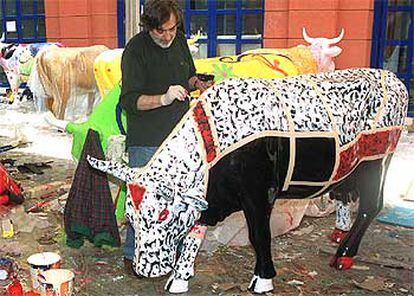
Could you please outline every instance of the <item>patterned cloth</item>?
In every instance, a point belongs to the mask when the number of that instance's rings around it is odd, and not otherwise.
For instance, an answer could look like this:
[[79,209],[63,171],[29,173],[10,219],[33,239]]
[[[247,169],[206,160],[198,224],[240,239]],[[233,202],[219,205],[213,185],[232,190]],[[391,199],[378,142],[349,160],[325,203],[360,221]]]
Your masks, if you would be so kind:
[[106,174],[96,170],[90,167],[86,159],[86,155],[91,155],[101,159],[105,157],[99,139],[99,134],[91,129],[89,129],[82,153],[69,194],[64,214],[65,231],[67,235],[67,246],[78,248],[83,245],[83,238],[86,238],[97,246],[107,245],[114,246],[120,246],[120,238],[116,222],[115,213],[115,208],[112,199]]

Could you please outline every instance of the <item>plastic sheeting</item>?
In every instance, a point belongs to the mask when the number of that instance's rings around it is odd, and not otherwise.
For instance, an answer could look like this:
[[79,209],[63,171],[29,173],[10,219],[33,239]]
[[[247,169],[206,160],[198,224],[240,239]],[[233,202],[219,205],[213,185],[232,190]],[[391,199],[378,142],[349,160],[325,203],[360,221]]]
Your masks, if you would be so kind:
[[[322,217],[330,214],[335,211],[335,202],[325,196],[313,199],[282,199],[276,200],[270,219],[271,237],[275,237],[286,233],[298,227],[304,216]],[[202,248],[208,251],[212,251],[220,244],[236,246],[242,246],[250,244],[248,236],[248,229],[243,212],[235,212],[216,226],[208,229],[205,242],[203,244]]]
[[76,48],[55,48],[39,53],[36,57],[36,71],[32,71],[31,83],[31,89],[37,100],[44,100],[44,103],[37,101],[36,104],[39,109],[46,108],[52,111],[57,118],[75,121],[85,119],[91,112],[94,106],[100,99],[100,97],[93,73],[93,64],[96,57],[109,48],[100,44],[95,46]]

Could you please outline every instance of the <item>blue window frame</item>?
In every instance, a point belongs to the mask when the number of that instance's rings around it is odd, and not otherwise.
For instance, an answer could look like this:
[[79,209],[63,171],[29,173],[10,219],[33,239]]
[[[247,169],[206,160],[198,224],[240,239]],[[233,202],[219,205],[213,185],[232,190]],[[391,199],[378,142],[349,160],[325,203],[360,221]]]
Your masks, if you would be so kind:
[[[1,36],[4,32],[5,42],[8,43],[23,43],[46,42],[46,28],[45,23],[44,0],[0,0],[0,18],[1,22],[0,31]],[[0,86],[5,87],[9,85],[2,69],[0,69]]]
[[12,43],[23,43],[46,42],[45,16],[44,9],[44,0],[0,0],[1,8],[1,33],[5,32],[5,42]]
[[118,47],[121,48],[125,46],[125,0],[117,0],[117,29],[118,43]]
[[397,74],[397,76],[403,80],[410,93],[408,116],[414,117],[414,77],[413,72],[414,36],[413,24],[414,22],[414,0],[376,0],[374,7],[374,22],[371,57],[371,67],[387,69]]
[[[201,58],[225,55],[238,54],[244,51],[255,48],[262,47],[263,33],[264,0],[180,0],[179,2],[184,14],[184,28],[188,39],[200,32],[202,37],[198,40],[200,50],[196,58]],[[141,12],[145,2],[145,0],[141,0]]]

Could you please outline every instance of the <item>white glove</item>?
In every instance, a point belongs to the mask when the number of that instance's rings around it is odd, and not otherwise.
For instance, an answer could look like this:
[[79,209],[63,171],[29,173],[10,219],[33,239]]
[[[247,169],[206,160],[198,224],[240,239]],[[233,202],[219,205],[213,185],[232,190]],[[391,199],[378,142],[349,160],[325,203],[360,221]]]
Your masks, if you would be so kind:
[[168,90],[165,94],[161,96],[161,104],[164,106],[171,104],[175,99],[182,101],[186,98],[188,94],[186,89],[180,85],[171,85]]

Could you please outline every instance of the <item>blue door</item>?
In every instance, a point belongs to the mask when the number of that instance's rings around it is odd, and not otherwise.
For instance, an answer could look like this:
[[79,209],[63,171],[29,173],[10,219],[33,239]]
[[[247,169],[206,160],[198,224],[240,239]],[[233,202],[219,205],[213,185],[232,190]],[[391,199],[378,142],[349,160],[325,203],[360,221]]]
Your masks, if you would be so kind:
[[[184,28],[188,39],[200,32],[201,36],[198,42],[200,44],[199,51],[194,58],[202,58],[218,56],[239,54],[244,51],[262,47],[263,33],[264,0],[179,0],[178,2],[183,9],[184,17]],[[141,0],[141,5],[145,4],[145,0]]]
[[414,80],[413,69],[414,39],[413,21],[414,19],[414,0],[376,0],[374,8],[374,21],[372,45],[371,60],[371,67],[387,69],[397,74],[397,76],[403,80],[407,87],[410,93],[410,97],[408,115],[414,118]]

